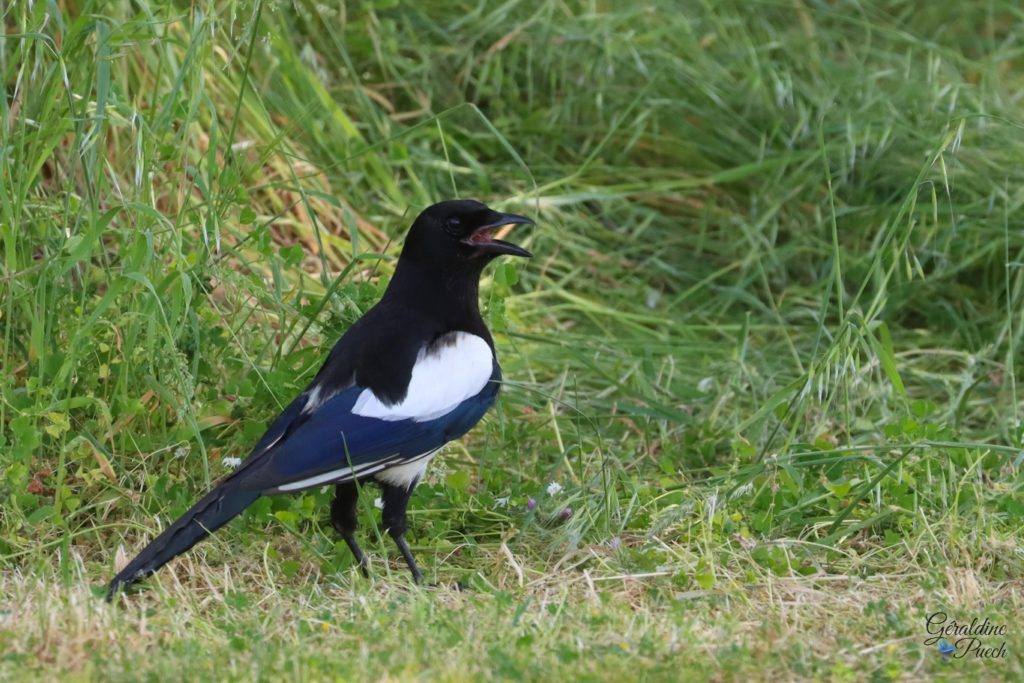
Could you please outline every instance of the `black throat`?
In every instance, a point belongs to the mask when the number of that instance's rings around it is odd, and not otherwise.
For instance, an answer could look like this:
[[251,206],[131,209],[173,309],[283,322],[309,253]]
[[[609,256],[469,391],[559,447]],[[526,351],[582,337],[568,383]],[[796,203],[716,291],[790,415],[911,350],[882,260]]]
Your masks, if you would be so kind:
[[486,257],[466,258],[455,256],[448,258],[417,258],[407,245],[382,300],[399,301],[441,324],[442,332],[462,330],[482,335],[490,344],[490,339],[479,310],[479,281],[483,269],[491,259]]

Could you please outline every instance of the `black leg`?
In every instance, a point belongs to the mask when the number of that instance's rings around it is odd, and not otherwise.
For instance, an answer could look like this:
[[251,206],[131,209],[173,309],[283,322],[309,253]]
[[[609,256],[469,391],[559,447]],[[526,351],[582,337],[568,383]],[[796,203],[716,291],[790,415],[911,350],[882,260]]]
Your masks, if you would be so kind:
[[364,578],[369,576],[368,560],[355,539],[355,533],[357,526],[357,512],[358,488],[355,482],[345,482],[336,485],[336,494],[331,506],[331,522],[335,529],[341,536],[348,546],[359,565]]
[[382,520],[385,530],[394,540],[412,574],[415,583],[422,583],[422,575],[407,543],[404,536],[407,527],[406,510],[411,494],[416,482],[414,481],[407,487],[381,483],[383,503]]
[[414,557],[403,535],[392,535],[412,574],[415,584],[422,584],[422,576]]

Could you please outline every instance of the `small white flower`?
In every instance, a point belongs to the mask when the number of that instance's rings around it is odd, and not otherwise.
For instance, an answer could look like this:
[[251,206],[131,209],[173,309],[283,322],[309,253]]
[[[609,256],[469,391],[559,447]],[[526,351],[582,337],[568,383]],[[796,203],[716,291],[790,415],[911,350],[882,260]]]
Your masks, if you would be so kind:
[[749,494],[753,492],[754,486],[753,482],[750,482],[738,487],[732,494],[731,498],[735,499]]
[[190,450],[190,446],[188,444],[177,447],[174,452],[174,456],[178,458],[184,458],[189,454]]
[[242,463],[242,459],[238,457],[227,457],[223,458],[222,462],[225,467],[236,468]]
[[697,385],[697,389],[702,393],[709,393],[712,389],[715,382],[715,377],[708,376],[700,380]]
[[507,507],[511,498],[508,496],[504,497],[495,499],[495,507]]
[[374,506],[378,509],[383,509],[384,507],[384,503],[381,497],[377,497],[374,501]]
[[556,482],[551,482],[547,487],[546,491],[549,496],[554,496],[558,494],[562,490],[562,486]]

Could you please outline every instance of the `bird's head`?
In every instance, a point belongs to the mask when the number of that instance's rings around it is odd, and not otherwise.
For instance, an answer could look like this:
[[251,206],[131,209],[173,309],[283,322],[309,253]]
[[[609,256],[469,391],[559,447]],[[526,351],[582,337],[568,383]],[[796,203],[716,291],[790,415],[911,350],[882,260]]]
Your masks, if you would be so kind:
[[407,238],[403,258],[409,255],[419,260],[430,259],[439,264],[464,263],[475,266],[487,262],[499,255],[531,257],[531,253],[520,246],[495,238],[494,234],[503,226],[512,225],[534,224],[533,220],[520,215],[498,212],[475,200],[449,200],[432,205],[423,211],[414,222]]

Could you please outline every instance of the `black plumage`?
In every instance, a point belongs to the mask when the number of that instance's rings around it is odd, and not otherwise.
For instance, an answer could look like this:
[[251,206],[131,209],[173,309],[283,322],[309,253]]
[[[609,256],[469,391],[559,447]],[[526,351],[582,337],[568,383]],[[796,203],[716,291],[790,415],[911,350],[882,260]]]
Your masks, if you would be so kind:
[[331,508],[331,521],[366,573],[366,559],[356,540],[356,504],[360,482],[375,482],[382,487],[384,529],[395,541],[417,582],[422,576],[405,540],[407,503],[430,458],[444,444],[465,434],[495,402],[501,378],[492,339],[477,306],[479,281],[483,268],[497,255],[531,256],[524,248],[492,238],[495,230],[504,225],[533,223],[529,218],[497,212],[473,200],[454,200],[433,205],[418,215],[409,232],[393,277],[381,300],[350,328],[336,344],[311,384],[283,410],[241,465],[140,552],[109,584],[108,600],[120,589],[149,575],[242,512],[259,497],[334,483],[337,493]]

